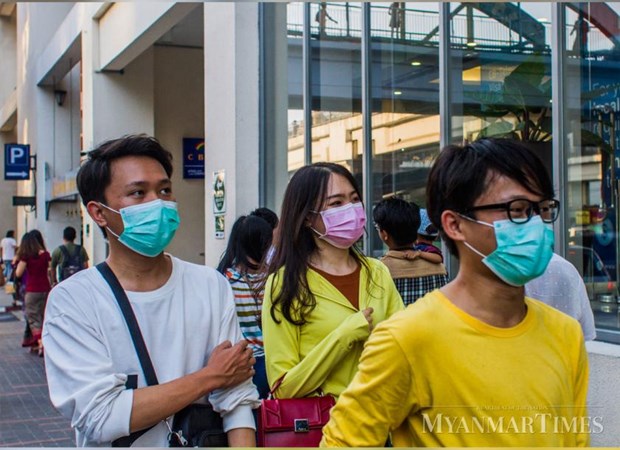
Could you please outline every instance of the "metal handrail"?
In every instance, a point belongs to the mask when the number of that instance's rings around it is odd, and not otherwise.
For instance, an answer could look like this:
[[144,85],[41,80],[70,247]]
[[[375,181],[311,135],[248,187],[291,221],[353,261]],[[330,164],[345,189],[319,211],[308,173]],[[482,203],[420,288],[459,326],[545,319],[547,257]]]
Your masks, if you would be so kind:
[[[403,11],[404,15],[403,26],[396,29],[390,26],[392,17],[389,6],[373,5],[370,34],[374,38],[394,39],[401,42],[437,45],[439,39],[436,33],[439,17],[439,12],[405,7]],[[337,40],[344,38],[353,39],[361,39],[361,9],[359,5],[344,3],[325,3],[326,17],[322,28],[320,23],[319,4],[311,4],[312,14],[311,33],[313,37]],[[518,30],[511,29],[489,17],[478,13],[473,14],[476,45],[490,49],[508,49],[513,48],[522,50],[534,47],[528,41],[519,38]],[[463,15],[455,15],[451,22],[452,31],[451,44],[457,47],[468,47],[472,37],[467,35],[467,18]],[[302,31],[302,3],[290,3],[288,9],[287,29],[290,38],[301,37]],[[542,23],[546,30],[550,28],[550,23]],[[547,43],[545,47],[549,48],[551,43]]]

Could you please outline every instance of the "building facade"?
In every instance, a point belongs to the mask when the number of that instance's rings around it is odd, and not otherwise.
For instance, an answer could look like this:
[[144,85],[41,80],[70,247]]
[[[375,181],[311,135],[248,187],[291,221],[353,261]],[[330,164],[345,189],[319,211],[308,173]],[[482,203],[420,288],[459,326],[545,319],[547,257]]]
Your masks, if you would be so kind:
[[[556,251],[571,261],[584,276],[600,339],[620,343],[617,282],[620,278],[620,254],[618,202],[620,157],[616,113],[620,107],[620,85],[614,76],[620,57],[619,3],[434,3],[430,2],[198,3],[0,3],[0,105],[0,142],[29,144],[33,156],[29,180],[0,182],[3,227],[17,227],[18,235],[36,226],[44,233],[50,247],[60,243],[62,230],[68,223],[81,230],[82,240],[96,262],[106,257],[106,243],[78,203],[74,179],[82,155],[101,141],[134,132],[155,135],[175,156],[174,184],[183,223],[169,251],[190,261],[215,265],[224,249],[226,236],[235,218],[262,204],[277,211],[288,179],[301,165],[322,160],[346,164],[361,184],[369,217],[373,204],[385,196],[398,195],[423,205],[426,178],[433,160],[443,146],[487,136],[506,136],[523,141],[538,153],[552,175],[562,214],[555,226]],[[363,244],[368,254],[378,255],[384,250],[370,227]],[[35,206],[11,206],[11,196],[36,198]]]

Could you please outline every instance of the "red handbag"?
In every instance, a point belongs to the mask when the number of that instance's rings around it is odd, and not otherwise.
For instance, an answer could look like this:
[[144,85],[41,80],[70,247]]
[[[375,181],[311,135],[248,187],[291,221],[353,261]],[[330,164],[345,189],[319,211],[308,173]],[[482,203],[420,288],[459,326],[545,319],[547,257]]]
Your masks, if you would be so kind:
[[272,399],[271,395],[279,386],[282,380],[279,380],[271,392],[269,399],[263,399],[258,416],[258,447],[318,447],[322,437],[322,430],[329,420],[331,408],[335,405],[335,398],[331,396],[322,396],[288,399]]

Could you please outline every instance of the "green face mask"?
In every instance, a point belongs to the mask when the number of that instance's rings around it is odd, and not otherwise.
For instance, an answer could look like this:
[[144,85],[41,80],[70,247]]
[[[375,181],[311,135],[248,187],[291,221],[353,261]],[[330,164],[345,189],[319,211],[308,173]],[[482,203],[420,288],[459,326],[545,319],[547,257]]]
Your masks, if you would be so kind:
[[506,283],[513,286],[522,286],[543,274],[546,269],[553,254],[554,235],[551,225],[543,222],[540,216],[534,216],[528,222],[521,224],[514,223],[509,220],[496,221],[491,224],[462,216],[471,221],[494,228],[497,245],[496,249],[486,256],[466,242],[463,243],[475,253],[483,257],[482,261],[495,275]]
[[101,203],[100,205],[120,215],[125,229],[119,236],[106,227],[111,234],[117,237],[120,242],[133,251],[144,256],[153,257],[159,255],[172,240],[180,223],[176,202],[158,199],[153,201],[123,208],[117,211]]

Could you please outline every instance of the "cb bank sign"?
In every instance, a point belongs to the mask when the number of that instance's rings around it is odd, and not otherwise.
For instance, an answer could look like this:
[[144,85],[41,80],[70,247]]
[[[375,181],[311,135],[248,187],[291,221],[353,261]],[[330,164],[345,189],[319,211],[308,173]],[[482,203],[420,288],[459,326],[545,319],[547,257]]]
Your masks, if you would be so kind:
[[204,142],[204,138],[183,138],[183,179],[204,179],[204,158],[205,154],[204,150],[205,146]]

